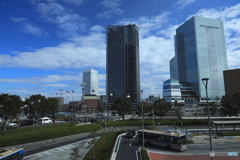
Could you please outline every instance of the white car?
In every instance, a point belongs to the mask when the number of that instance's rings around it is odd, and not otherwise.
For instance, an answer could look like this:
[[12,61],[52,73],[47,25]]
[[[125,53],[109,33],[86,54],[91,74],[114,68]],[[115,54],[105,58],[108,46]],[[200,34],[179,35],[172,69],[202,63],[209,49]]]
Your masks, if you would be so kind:
[[15,123],[11,122],[7,122],[7,127],[11,128],[12,127],[16,127],[18,125]]
[[40,118],[38,122],[40,124],[47,124],[52,123],[52,120],[51,119],[47,117],[42,117],[44,118]]

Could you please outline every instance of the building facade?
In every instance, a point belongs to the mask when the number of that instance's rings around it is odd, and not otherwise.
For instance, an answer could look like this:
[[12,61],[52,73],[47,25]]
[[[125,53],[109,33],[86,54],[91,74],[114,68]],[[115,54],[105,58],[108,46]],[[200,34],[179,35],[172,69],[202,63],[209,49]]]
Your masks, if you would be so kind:
[[227,62],[224,33],[223,22],[220,20],[206,18],[194,16],[187,21],[176,29],[175,42],[175,60],[177,60],[177,74],[175,73],[172,75],[178,75],[177,79],[180,82],[186,82],[191,83],[192,88],[199,98],[200,101],[206,101],[206,91],[205,87],[202,82],[201,78],[209,78],[208,85],[208,96],[210,100],[216,97],[222,97],[225,93],[223,71],[227,69]]
[[98,95],[98,71],[97,71],[93,69],[86,69],[85,71],[84,69],[83,76],[83,83],[85,84],[83,89],[84,91],[84,93],[83,91],[84,95]]
[[240,93],[240,68],[236,69],[226,70],[224,72],[224,78],[225,88],[226,94],[227,96],[231,96],[237,93]]
[[[125,97],[129,95],[132,102],[135,103],[140,102],[140,82],[139,59],[139,36],[138,27],[134,24],[130,24],[128,25],[108,25],[106,31],[107,36],[106,37],[106,58],[107,63],[106,70],[107,71],[106,78],[106,89],[107,101],[111,103],[115,102],[119,97]],[[112,95],[110,98],[110,93]]]

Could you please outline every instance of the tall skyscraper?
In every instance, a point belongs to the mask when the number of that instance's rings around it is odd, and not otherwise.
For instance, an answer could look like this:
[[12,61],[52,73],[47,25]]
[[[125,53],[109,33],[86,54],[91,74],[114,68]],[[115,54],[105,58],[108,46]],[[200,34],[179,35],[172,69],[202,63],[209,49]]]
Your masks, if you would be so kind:
[[208,97],[213,99],[218,96],[218,97],[222,97],[225,93],[224,84],[223,71],[227,69],[227,62],[224,33],[223,22],[220,20],[206,18],[194,16],[187,21],[176,29],[175,44],[175,57],[174,57],[177,62],[177,69],[178,74],[172,74],[174,75],[178,75],[179,82],[188,82],[192,84],[193,90],[201,100],[206,99],[206,90],[202,82],[201,78],[209,78],[208,85]]
[[86,69],[85,71],[84,69],[83,78],[83,83],[85,84],[84,87],[84,93],[82,94],[87,95],[98,95],[98,72],[96,70],[92,69]]
[[[112,103],[116,100],[121,97],[125,97],[129,95],[132,102],[136,103],[140,101],[140,82],[139,59],[139,36],[138,27],[134,24],[127,25],[107,25],[106,49],[107,67],[107,73],[106,77],[107,85],[106,93],[108,102]],[[114,94],[110,97],[110,93]]]

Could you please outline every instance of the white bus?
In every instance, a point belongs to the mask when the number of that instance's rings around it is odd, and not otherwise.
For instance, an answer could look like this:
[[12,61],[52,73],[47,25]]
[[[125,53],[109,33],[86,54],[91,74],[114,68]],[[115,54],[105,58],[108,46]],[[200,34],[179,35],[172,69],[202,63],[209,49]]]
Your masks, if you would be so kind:
[[149,130],[143,129],[145,130],[138,130],[138,134],[139,142],[142,143],[143,143],[143,134],[142,134],[144,131],[144,144],[151,146],[153,146],[165,148],[169,150],[183,151],[187,149],[186,136],[183,134],[176,133],[172,132],[171,133],[167,132],[158,131],[154,130]]
[[0,160],[22,160],[23,158],[24,153],[25,153],[23,148],[9,148],[11,149],[6,149],[0,150]]

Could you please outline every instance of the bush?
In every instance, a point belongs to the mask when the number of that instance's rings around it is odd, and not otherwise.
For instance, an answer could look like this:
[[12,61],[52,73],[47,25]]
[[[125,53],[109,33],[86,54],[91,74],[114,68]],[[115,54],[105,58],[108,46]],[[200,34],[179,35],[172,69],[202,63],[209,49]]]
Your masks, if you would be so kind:
[[141,149],[141,155],[143,160],[150,160],[150,159],[146,150],[145,149]]
[[79,126],[72,126],[69,124],[63,124],[59,126],[57,126],[51,125],[54,127],[45,127],[47,128],[40,129],[37,127],[36,126],[36,130],[32,131],[28,129],[27,131],[23,132],[19,132],[15,134],[5,135],[0,136],[0,147],[4,147],[9,146],[21,144],[28,143],[45,140],[66,136],[83,133],[92,132],[99,130],[101,128],[96,124],[90,124]]
[[240,136],[240,132],[222,132],[218,133],[218,135],[225,136]]
[[191,144],[195,142],[192,140],[189,140],[185,141],[189,144]]

